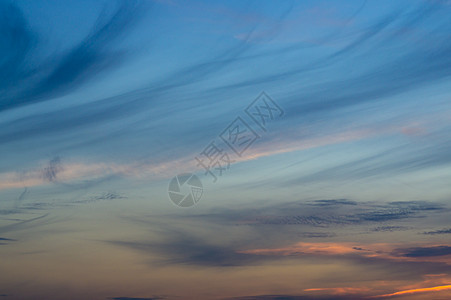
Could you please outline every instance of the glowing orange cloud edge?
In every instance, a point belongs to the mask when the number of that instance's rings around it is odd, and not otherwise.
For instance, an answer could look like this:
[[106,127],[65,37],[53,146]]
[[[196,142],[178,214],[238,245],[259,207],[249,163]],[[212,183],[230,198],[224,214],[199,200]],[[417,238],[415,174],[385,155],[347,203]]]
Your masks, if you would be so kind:
[[388,294],[381,295],[370,297],[371,298],[384,298],[389,297],[402,295],[409,294],[427,292],[433,292],[447,290],[451,290],[451,285],[442,285],[444,286],[440,286],[425,288],[412,289],[400,291]]

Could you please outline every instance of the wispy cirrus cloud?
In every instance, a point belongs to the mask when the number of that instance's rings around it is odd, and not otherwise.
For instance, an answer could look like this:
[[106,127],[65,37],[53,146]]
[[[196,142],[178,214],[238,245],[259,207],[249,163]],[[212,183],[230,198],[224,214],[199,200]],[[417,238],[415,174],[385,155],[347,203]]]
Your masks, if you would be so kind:
[[[118,65],[124,53],[113,49],[113,42],[130,29],[132,24],[137,21],[143,5],[136,1],[126,3],[121,1],[115,11],[109,16],[105,14],[99,18],[89,34],[82,39],[79,43],[63,53],[39,60],[32,54],[45,44],[40,40],[40,34],[31,28],[20,8],[12,1],[4,1],[1,5],[2,19],[2,44],[10,47],[1,50],[5,56],[9,58],[2,67],[0,75],[1,81],[0,87],[4,92],[0,97],[0,111],[34,103],[50,100],[68,93],[81,86],[101,72],[112,68]],[[30,57],[34,60],[33,64],[29,65]]]

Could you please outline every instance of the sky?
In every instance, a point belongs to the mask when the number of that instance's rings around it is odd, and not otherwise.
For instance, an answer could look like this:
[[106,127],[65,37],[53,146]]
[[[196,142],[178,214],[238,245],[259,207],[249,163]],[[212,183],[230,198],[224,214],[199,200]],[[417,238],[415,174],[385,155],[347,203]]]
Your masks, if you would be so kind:
[[172,299],[322,299],[451,299],[451,18],[450,0],[348,1],[181,1],[177,0],[115,1],[0,0],[0,299],[106,299],[127,300]]

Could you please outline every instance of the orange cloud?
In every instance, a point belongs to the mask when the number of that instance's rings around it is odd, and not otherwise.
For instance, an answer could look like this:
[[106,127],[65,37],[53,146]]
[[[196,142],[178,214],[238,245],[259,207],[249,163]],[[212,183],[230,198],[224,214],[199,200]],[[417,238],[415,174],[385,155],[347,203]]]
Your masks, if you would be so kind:
[[369,298],[383,298],[396,296],[408,294],[422,293],[427,292],[435,292],[447,290],[451,290],[451,285],[441,285],[443,286],[438,286],[425,288],[421,288],[405,290],[383,295],[375,296]]
[[[129,177],[150,178],[162,179],[174,176],[174,172],[178,173],[204,171],[201,166],[197,166],[194,158],[198,153],[194,153],[181,158],[169,161],[157,162],[142,162],[138,161],[126,164],[122,164],[105,162],[95,163],[77,162],[65,163],[62,170],[58,174],[57,179],[61,182],[101,178],[105,176],[116,175]],[[335,134],[307,139],[292,139],[290,140],[282,139],[251,148],[246,154],[241,157],[234,159],[235,163],[243,162],[269,156],[315,148],[330,145],[365,139],[384,134],[392,134],[399,131],[399,127],[392,124],[383,127],[373,128],[367,128],[356,130],[350,130]],[[43,179],[40,169],[36,169],[25,172],[12,172],[0,173],[0,190],[5,189],[38,186],[50,183]],[[412,128],[422,128],[424,131],[424,123],[414,122],[406,123],[401,131],[405,134],[412,134]],[[434,120],[442,120],[444,116],[436,115]]]
[[[55,176],[55,181],[62,182],[75,182],[78,180],[91,180],[101,178],[106,176],[115,175],[127,177],[144,178],[153,177],[157,178],[173,176],[174,169],[180,172],[189,172],[194,167],[189,168],[190,164],[184,159],[158,163],[142,163],[136,162],[128,164],[106,163],[70,162],[61,164],[61,169]],[[51,183],[43,175],[43,170],[46,166],[43,162],[40,166],[25,172],[16,172],[0,173],[0,190],[5,189],[19,188],[45,185]]]
[[[105,162],[96,163],[78,162],[64,162],[61,169],[56,176],[57,181],[64,182],[101,178],[105,176],[116,175],[128,177],[149,178],[155,178],[160,179],[175,176],[174,172],[178,173],[204,171],[201,166],[196,166],[194,158],[197,154],[193,154],[176,160],[161,162],[134,162],[126,164],[111,163]],[[345,142],[364,138],[374,134],[366,130],[347,132],[337,135],[292,142],[282,141],[270,145],[271,150],[266,146],[249,149],[248,154],[236,159],[236,163],[257,159],[263,157],[279,154]],[[43,162],[40,167],[23,172],[14,172],[0,173],[0,190],[5,189],[29,187],[45,185],[50,183],[42,177],[42,169],[46,164]]]
[[[451,265],[451,255],[429,256],[405,256],[399,253],[398,249],[401,248],[417,247],[422,245],[417,244],[413,245],[380,243],[373,243],[364,245],[347,242],[342,242],[338,243],[330,242],[312,243],[300,242],[289,246],[280,248],[264,249],[255,249],[239,251],[241,253],[260,255],[296,256],[297,255],[323,255],[327,256],[354,255],[365,257],[381,258],[386,259],[401,261],[441,262]],[[439,247],[444,245],[421,244],[424,246],[431,247]]]
[[344,294],[361,293],[370,291],[370,289],[368,288],[364,288],[344,287],[334,287],[332,288],[314,288],[304,289],[304,291],[308,292],[325,291],[329,292],[333,294]]
[[268,249],[258,249],[243,251],[240,252],[244,253],[266,255],[286,255],[307,254],[330,255],[336,255],[357,254],[365,256],[381,256],[392,248],[389,244],[377,243],[369,245],[360,245],[348,242],[336,243],[331,242],[315,243],[309,243],[301,242],[290,246],[282,248]]

